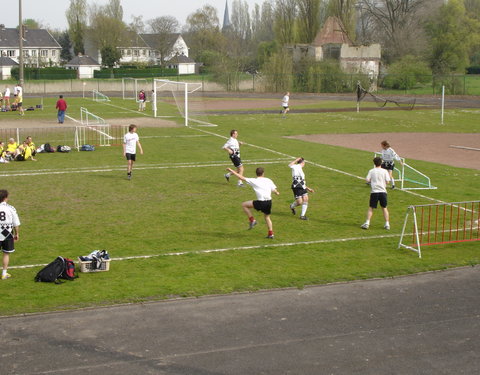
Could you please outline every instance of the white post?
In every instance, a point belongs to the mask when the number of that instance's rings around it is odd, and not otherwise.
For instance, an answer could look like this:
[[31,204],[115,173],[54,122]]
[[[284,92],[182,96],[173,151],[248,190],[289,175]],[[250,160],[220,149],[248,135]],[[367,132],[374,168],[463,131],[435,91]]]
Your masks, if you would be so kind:
[[85,90],[86,82],[83,82],[82,97],[85,98]]
[[185,85],[185,126],[188,126],[188,92],[188,85],[187,83],[183,84]]
[[443,84],[442,89],[442,94],[441,111],[441,123],[443,126],[444,122],[444,112],[445,94],[445,87]]

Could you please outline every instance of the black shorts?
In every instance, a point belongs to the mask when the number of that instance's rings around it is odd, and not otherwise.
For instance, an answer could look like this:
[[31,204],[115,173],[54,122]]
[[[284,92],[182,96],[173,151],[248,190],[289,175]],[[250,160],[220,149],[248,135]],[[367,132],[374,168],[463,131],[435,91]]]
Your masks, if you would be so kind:
[[387,193],[371,193],[370,197],[370,201],[369,206],[376,209],[377,207],[378,202],[380,202],[380,206],[384,208],[388,207],[387,206]]
[[12,253],[15,251],[14,246],[14,241],[13,236],[9,236],[9,237],[4,240],[5,241],[0,241],[0,250],[1,248],[4,253]]
[[242,164],[241,160],[239,156],[235,154],[233,154],[229,156],[234,166],[238,168],[238,167],[242,166]]
[[382,168],[388,170],[392,170],[393,172],[394,168],[394,164],[395,165],[393,161],[391,162],[384,162],[386,161],[382,162],[381,167]]
[[292,189],[295,199],[302,197],[306,195],[308,195],[308,190],[301,187],[292,187]]
[[254,208],[258,211],[260,211],[267,215],[270,215],[271,213],[272,202],[271,200],[265,201],[254,200],[253,203]]
[[136,161],[136,154],[134,154],[126,153],[125,156],[126,154],[126,159],[129,160]]

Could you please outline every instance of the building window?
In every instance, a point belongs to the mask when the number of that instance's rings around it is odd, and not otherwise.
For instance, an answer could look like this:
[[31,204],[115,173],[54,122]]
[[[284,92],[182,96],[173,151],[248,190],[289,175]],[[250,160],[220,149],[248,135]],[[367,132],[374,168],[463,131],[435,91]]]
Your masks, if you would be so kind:
[[127,51],[127,56],[131,56],[131,51],[129,48]]
[[30,55],[29,50],[24,50],[23,53],[24,58],[25,57],[29,57]]
[[133,50],[133,56],[138,57],[139,55],[139,51],[137,50]]
[[16,50],[7,50],[7,56],[10,57],[15,57],[16,55]]
[[37,53],[37,50],[31,50],[31,55],[32,57],[36,57]]
[[43,57],[48,57],[48,50],[43,49],[41,50],[40,51],[40,56]]
[[54,57],[56,56],[56,51],[54,50],[51,51],[51,56]]

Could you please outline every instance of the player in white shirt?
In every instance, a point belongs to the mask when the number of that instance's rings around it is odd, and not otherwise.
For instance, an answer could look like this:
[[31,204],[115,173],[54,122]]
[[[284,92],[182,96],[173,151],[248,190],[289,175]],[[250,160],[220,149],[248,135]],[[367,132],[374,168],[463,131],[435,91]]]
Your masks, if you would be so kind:
[[252,229],[257,223],[253,216],[251,209],[253,208],[259,211],[263,212],[268,231],[267,238],[272,239],[274,238],[273,225],[270,217],[272,204],[272,192],[279,196],[279,193],[276,186],[271,179],[265,177],[263,168],[260,167],[256,169],[256,174],[257,178],[246,178],[230,168],[226,168],[229,172],[245,182],[253,188],[256,194],[257,200],[246,201],[242,203],[242,208],[249,219],[249,229]]
[[371,188],[370,201],[366,221],[361,227],[363,229],[368,229],[370,224],[371,217],[373,216],[373,209],[376,209],[379,201],[382,208],[385,221],[384,229],[388,230],[390,229],[389,218],[389,213],[387,207],[387,194],[386,185],[391,181],[388,171],[382,168],[382,159],[376,156],[373,160],[375,167],[369,171],[365,181],[370,184]]
[[136,161],[136,147],[138,146],[141,154],[143,155],[143,150],[137,132],[137,126],[132,123],[129,127],[129,131],[125,134],[124,138],[123,147],[123,154],[125,158],[126,156],[127,162],[127,177],[130,181],[132,174],[133,163]]
[[3,253],[3,266],[1,279],[5,280],[11,277],[7,272],[9,261],[9,255],[15,251],[14,242],[19,240],[19,231],[20,221],[15,208],[7,203],[8,199],[8,190],[0,190],[0,248]]
[[[227,141],[222,148],[228,153],[231,160],[233,164],[236,168],[236,172],[243,177],[244,168],[240,156],[240,146],[243,142],[238,141],[238,130],[231,130],[230,137]],[[228,182],[229,181],[231,173],[227,172],[224,176]],[[240,178],[237,185],[240,187],[244,187],[243,183]]]
[[289,106],[290,92],[286,92],[283,98],[282,99],[282,109],[281,113],[285,119],[287,113],[289,112]]
[[6,86],[4,94],[4,105],[7,110],[10,110],[10,88],[7,86]]
[[292,190],[294,195],[295,201],[289,206],[294,216],[296,213],[295,207],[302,205],[302,207],[300,219],[304,220],[308,220],[306,216],[306,212],[308,208],[308,192],[314,192],[314,190],[310,188],[306,185],[305,176],[303,169],[305,165],[305,161],[302,157],[298,157],[288,165],[292,170]]
[[393,176],[393,172],[395,164],[394,163],[395,160],[399,161],[402,165],[402,160],[391,147],[387,140],[381,142],[382,149],[381,153],[383,161],[381,167],[387,170],[391,179],[392,189],[396,188],[395,187],[395,182]]

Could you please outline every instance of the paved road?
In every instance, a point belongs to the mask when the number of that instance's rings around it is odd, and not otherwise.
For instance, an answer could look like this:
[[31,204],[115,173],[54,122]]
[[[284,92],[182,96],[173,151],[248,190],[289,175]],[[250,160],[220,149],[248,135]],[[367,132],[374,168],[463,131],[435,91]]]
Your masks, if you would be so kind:
[[436,374],[479,374],[480,363],[480,266],[392,279],[378,280],[296,289],[180,300],[0,319],[0,374],[103,374],[170,374],[177,375],[258,374]]

